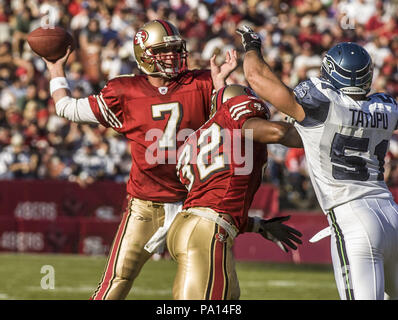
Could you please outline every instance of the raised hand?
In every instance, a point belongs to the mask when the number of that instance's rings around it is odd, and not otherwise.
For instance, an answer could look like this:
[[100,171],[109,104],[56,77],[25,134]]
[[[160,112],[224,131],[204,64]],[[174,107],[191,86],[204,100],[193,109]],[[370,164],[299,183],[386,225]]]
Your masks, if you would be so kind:
[[261,51],[261,40],[259,35],[252,30],[249,26],[244,25],[239,28],[235,31],[240,35],[241,35],[241,40],[243,45],[246,52],[250,50],[254,50]]
[[210,60],[211,74],[213,81],[214,86],[216,90],[221,88],[226,85],[226,80],[231,73],[235,70],[238,64],[237,61],[237,54],[236,50],[227,51],[224,63],[220,66],[217,65],[215,61],[217,55],[213,55]]

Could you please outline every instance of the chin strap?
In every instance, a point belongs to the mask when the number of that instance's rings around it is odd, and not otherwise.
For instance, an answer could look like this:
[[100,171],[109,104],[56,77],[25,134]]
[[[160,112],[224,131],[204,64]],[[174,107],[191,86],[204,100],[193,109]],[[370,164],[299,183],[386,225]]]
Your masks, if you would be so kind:
[[369,91],[363,89],[358,87],[343,87],[345,88],[340,88],[339,90],[344,93],[348,95],[356,95],[367,94]]

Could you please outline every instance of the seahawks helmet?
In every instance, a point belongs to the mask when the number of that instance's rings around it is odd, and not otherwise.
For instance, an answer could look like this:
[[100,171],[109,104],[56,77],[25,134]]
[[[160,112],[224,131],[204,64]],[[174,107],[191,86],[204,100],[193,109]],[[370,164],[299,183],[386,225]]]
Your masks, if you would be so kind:
[[177,28],[170,22],[163,20],[154,20],[147,23],[138,30],[134,38],[134,55],[139,69],[146,74],[153,76],[160,76],[170,79],[175,77],[187,69],[187,57],[186,42],[181,37]]
[[321,69],[321,75],[328,80],[329,80],[334,87],[347,94],[366,94],[370,91],[373,75],[373,66],[371,57],[365,49],[356,43],[348,42],[344,42],[336,45],[328,51],[323,59]]

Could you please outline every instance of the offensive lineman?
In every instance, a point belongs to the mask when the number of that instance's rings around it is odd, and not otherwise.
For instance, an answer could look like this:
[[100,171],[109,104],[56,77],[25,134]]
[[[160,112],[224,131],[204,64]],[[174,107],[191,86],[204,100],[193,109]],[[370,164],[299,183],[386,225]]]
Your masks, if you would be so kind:
[[[185,143],[180,147],[177,168],[180,179],[188,189],[188,194],[182,211],[176,217],[167,234],[167,246],[172,257],[179,264],[173,287],[173,298],[180,300],[210,300],[239,299],[240,292],[232,248],[236,235],[245,232],[258,232],[265,238],[274,242],[287,252],[287,246],[295,250],[297,247],[294,242],[301,243],[300,232],[283,224],[290,217],[279,217],[267,220],[248,219],[248,211],[262,178],[262,170],[267,160],[266,143],[281,143],[289,147],[302,147],[301,140],[293,125],[283,122],[270,122],[268,108],[249,88],[238,85],[229,85],[219,90],[212,100],[216,111],[213,117],[187,139]],[[252,148],[247,147],[251,142]]]
[[129,180],[127,184],[128,204],[114,239],[103,276],[91,299],[125,299],[142,267],[157,249],[162,247],[165,240],[164,230],[167,224],[179,210],[186,195],[186,190],[175,175],[176,151],[187,137],[179,134],[185,129],[197,129],[209,118],[213,85],[217,89],[225,85],[225,80],[236,67],[236,52],[227,55],[225,63],[220,67],[216,66],[213,57],[211,61],[212,71],[188,70],[185,42],[181,37],[177,28],[168,21],[156,20],[147,23],[139,29],[134,38],[134,52],[137,63],[143,75],[127,75],[111,79],[98,95],[92,95],[83,99],[71,99],[63,68],[69,56],[69,51],[65,56],[54,63],[45,60],[51,76],[50,87],[51,94],[56,104],[57,114],[74,122],[93,123],[112,128],[126,137],[131,145],[132,165]]
[[244,26],[236,31],[242,36],[242,42],[246,52],[244,60],[244,71],[247,80],[255,92],[282,112],[296,120],[295,126],[302,138],[311,179],[320,205],[326,215],[330,226],[328,230],[331,235],[331,251],[336,283],[341,299],[364,299],[368,300],[383,299],[385,291],[392,299],[398,299],[398,207],[384,181],[384,160],[393,131],[397,129],[398,103],[388,94],[378,93],[367,96],[371,87],[373,72],[370,55],[360,46],[351,42],[337,44],[328,51],[322,62],[321,77],[314,77],[301,83],[292,91],[281,82],[262,58],[261,51],[261,39],[248,27]]

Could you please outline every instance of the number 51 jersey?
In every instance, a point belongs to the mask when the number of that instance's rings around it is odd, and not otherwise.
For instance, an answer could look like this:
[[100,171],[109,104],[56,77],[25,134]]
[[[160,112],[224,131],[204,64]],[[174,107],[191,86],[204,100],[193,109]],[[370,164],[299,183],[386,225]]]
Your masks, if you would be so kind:
[[299,84],[294,90],[297,100],[302,106],[306,115],[305,119],[295,125],[303,141],[309,174],[320,205],[325,212],[332,208],[355,199],[371,197],[390,198],[391,194],[384,180],[384,160],[393,131],[397,128],[398,112],[397,103],[391,96],[379,93],[371,95],[364,101],[357,101],[336,89],[327,81],[317,78],[312,78]]

